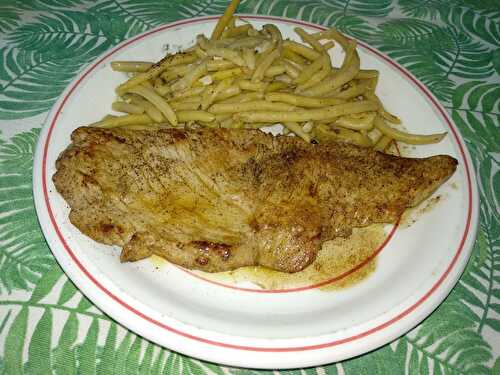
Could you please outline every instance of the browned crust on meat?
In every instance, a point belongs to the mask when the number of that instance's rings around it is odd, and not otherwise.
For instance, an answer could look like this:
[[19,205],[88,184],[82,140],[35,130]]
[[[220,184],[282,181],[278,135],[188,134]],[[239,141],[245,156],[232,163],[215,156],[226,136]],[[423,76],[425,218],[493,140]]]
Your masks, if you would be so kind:
[[394,223],[407,208],[419,204],[453,174],[458,162],[452,157],[441,155],[423,159],[401,158],[343,143],[311,145],[293,137],[275,137],[251,130],[207,129],[194,130],[170,129],[143,131],[111,130],[83,127],[72,132],[72,143],[60,156],[56,164],[57,172],[53,177],[56,188],[71,206],[70,221],[85,234],[99,242],[123,246],[121,261],[134,261],[156,254],[183,266],[212,272],[259,264],[282,271],[293,272],[301,270],[313,261],[322,242],[338,236],[348,236],[353,228],[375,223]]

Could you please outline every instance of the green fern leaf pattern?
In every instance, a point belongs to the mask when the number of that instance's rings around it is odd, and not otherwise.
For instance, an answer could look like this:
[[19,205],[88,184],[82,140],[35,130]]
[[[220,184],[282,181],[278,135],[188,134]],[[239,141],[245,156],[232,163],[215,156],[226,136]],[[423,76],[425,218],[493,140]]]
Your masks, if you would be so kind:
[[181,0],[159,2],[155,0],[127,0],[123,1],[113,0],[105,0],[88,9],[87,12],[93,16],[102,19],[101,25],[110,25],[105,31],[107,35],[112,36],[121,40],[128,38],[163,24],[183,18],[183,13],[185,9]]
[[236,368],[230,368],[229,370],[229,374],[234,375],[274,375],[273,372],[274,371],[265,371],[251,370]]
[[344,33],[361,39],[368,40],[370,35],[375,31],[374,27],[362,17],[385,17],[393,10],[391,0],[381,1],[319,1],[315,0],[311,1],[303,1],[299,0],[291,1],[286,0],[266,1],[252,1],[245,1],[241,7],[241,12],[264,14],[268,14],[299,19],[328,26],[335,26]]
[[0,51],[0,62],[4,64],[3,69],[0,73],[0,119],[13,119],[30,117],[48,111],[66,86],[84,64],[106,49],[105,44],[93,49],[85,44],[72,50],[75,55],[71,57],[64,57],[45,52],[20,50],[16,48],[5,48]]
[[482,1],[468,0],[461,0],[461,5],[467,8],[472,9],[479,14],[491,17],[491,19],[498,19],[500,16],[500,9],[496,0],[486,0]]
[[77,290],[72,282],[68,279],[64,284],[58,301],[57,303],[60,304],[64,304],[73,298],[77,292]]
[[58,375],[69,375],[76,374],[76,351],[74,347],[75,342],[78,336],[78,328],[79,324],[76,312],[71,312],[63,326],[57,346],[53,351],[52,358],[54,371]]
[[8,1],[2,1],[0,5],[0,33],[5,33],[14,29],[18,26],[21,20],[21,14],[23,10],[39,10],[48,11],[59,8],[66,8],[82,4],[86,0],[12,0]]
[[473,149],[479,148],[483,152],[500,152],[500,135],[498,131],[498,126],[500,119],[500,79],[497,83],[487,83],[483,81],[471,81],[460,86],[455,91],[452,100],[452,117],[456,125],[457,124],[467,140],[468,146]]
[[[4,305],[23,307],[17,317],[11,320],[8,335],[11,347],[16,348],[20,341],[24,340],[24,333],[28,325],[34,325],[34,332],[26,358],[20,353],[7,350],[5,358],[5,367],[11,369],[23,369],[28,374],[39,374],[38,369],[48,369],[51,363],[56,374],[96,373],[101,374],[178,374],[197,375],[208,372],[221,375],[223,371],[212,364],[203,362],[175,353],[171,353],[131,333],[109,321],[107,317],[98,312],[75,308],[71,303],[62,304],[51,303],[59,298],[54,287],[42,302],[25,301],[5,301]],[[64,326],[54,343],[50,342],[57,316],[57,324]],[[56,283],[59,284],[67,278],[62,274]],[[106,337],[103,344],[98,343],[98,336]],[[45,351],[51,347],[50,353]]]
[[498,216],[494,211],[498,206],[499,176],[499,164],[495,157],[487,157],[498,152],[499,136],[498,130],[500,102],[500,84],[480,81],[472,81],[459,86],[454,92],[451,103],[452,117],[464,135],[475,162],[475,168],[478,172],[480,194],[482,198],[480,207],[481,219],[478,236],[472,256],[462,278],[448,299],[440,307],[418,330],[415,336],[408,335],[400,340],[407,340],[409,345],[419,352],[420,357],[434,362],[434,369],[439,368],[442,373],[490,374],[487,364],[492,358],[491,348],[482,335],[485,330],[497,331],[500,324],[496,307],[500,299],[500,293],[494,286],[498,281],[497,275],[500,270],[500,224]]
[[495,47],[500,47],[500,24],[497,17],[497,22],[492,18],[477,12],[473,9],[464,7],[452,7],[447,13],[443,11],[443,17],[450,25],[459,25],[469,32],[471,34],[490,44]]
[[66,9],[72,7],[84,4],[87,0],[12,0],[8,2],[17,9],[28,10],[49,11],[58,8]]
[[440,100],[450,101],[455,84],[453,78],[474,79],[486,78],[493,74],[492,52],[478,42],[473,41],[467,34],[458,31],[454,28],[438,26],[430,22],[414,19],[394,19],[380,25],[380,38],[374,39],[379,44],[379,48],[401,63],[411,71],[428,86]]
[[28,350],[28,360],[24,367],[26,372],[34,374],[35,373],[49,374],[51,372],[52,364],[52,359],[50,354],[52,329],[53,323],[53,314],[51,309],[45,309],[42,316],[38,321],[36,325],[32,336],[30,340],[30,344]]
[[[470,295],[476,295],[468,288],[456,288],[449,298],[439,307],[438,311],[422,324],[416,331],[398,340],[396,349],[408,354],[402,358],[410,357],[407,367],[408,373],[420,374],[427,372],[431,365],[435,373],[450,374],[460,373],[467,374],[487,374],[491,373],[486,363],[492,358],[491,348],[481,335],[482,325],[487,307],[479,300],[480,304],[475,307],[480,307],[482,314],[479,314],[470,308],[466,302],[470,301]],[[480,266],[477,259],[481,257],[482,250],[476,247],[474,255],[466,272],[466,280],[471,275],[479,272]]]
[[[64,288],[57,285],[69,285],[66,277],[58,267],[51,274],[41,281],[36,297],[29,300],[12,300],[0,301],[0,306],[19,311],[13,318],[9,312],[1,326],[7,326],[7,338],[3,364],[8,374],[24,373],[29,374],[51,373],[52,368],[56,374],[96,373],[103,374],[136,374],[141,368],[141,373],[160,374],[165,372],[168,363],[165,359],[175,360],[182,368],[199,370],[201,365],[190,358],[167,352],[120,327],[94,308],[78,302],[86,299],[79,293],[73,293],[73,297],[65,303],[60,303]],[[29,326],[34,327],[27,354],[23,354],[22,346]],[[53,335],[55,324],[60,324],[62,328],[58,335]],[[104,343],[99,344],[99,336],[105,337]],[[52,287],[41,286],[42,281]]]
[[109,29],[110,24],[103,17],[94,17],[86,12],[67,11],[53,11],[49,16],[40,16],[34,21],[20,27],[10,34],[8,40],[17,47],[6,47],[0,50],[0,62],[2,66],[0,73],[0,119],[12,119],[29,117],[48,111],[64,88],[84,64],[88,63],[115,43],[120,40],[119,33],[110,33],[105,31]]
[[49,271],[45,273],[39,281],[31,294],[30,302],[36,303],[45,298],[52,290],[56,283],[60,278],[62,274],[62,271],[58,265],[54,265]]
[[4,358],[3,365],[6,374],[23,374],[23,349],[28,323],[28,318],[29,308],[22,305],[20,310],[11,323],[10,328],[5,339],[5,348],[7,349],[4,353]]
[[[51,368],[55,374],[85,374],[89,373],[106,374],[182,374],[191,375],[210,374],[221,375],[225,373],[234,374],[252,374],[252,371],[241,369],[223,369],[213,364],[193,359],[183,355],[167,351],[127,331],[112,321],[93,307],[81,302],[87,300],[75,290],[72,298],[61,304],[63,291],[71,285],[59,267],[55,267],[40,283],[35,297],[28,300],[12,300],[0,301],[0,306],[19,311],[16,315],[7,314],[2,325],[7,327],[7,345],[2,364],[8,370],[8,374],[24,373],[31,374],[50,373]],[[23,345],[29,325],[34,328],[28,353],[24,354],[19,348]],[[63,327],[57,335],[53,334],[56,324]],[[274,373],[270,371],[254,372],[262,375]],[[42,283],[51,286],[45,288]],[[316,372],[305,372],[312,375]]]
[[116,354],[115,350],[116,346],[117,325],[111,323],[107,332],[105,341],[104,346],[98,348],[98,357],[100,360],[97,366],[98,373],[105,374],[109,374],[113,373]]
[[227,1],[221,0],[205,0],[201,1],[187,5],[184,3],[179,5],[180,11],[180,15],[184,18],[188,18],[211,14],[223,14],[227,6]]
[[139,364],[138,371],[139,374],[146,374],[150,373],[150,369],[152,368],[153,362],[153,356],[155,348],[155,345],[149,342],[147,342],[143,357]]
[[41,11],[51,11],[55,9],[66,9],[73,6],[77,6],[85,3],[85,0],[11,0],[9,1],[3,1],[0,5],[0,33],[5,33],[15,29],[20,24],[22,11],[25,10],[32,11],[36,10]]
[[401,345],[403,349],[409,352],[410,360],[407,366],[409,373],[419,374],[423,369],[431,366],[435,369],[439,367],[441,373],[448,374],[460,373],[471,374],[489,374],[486,364],[492,357],[491,348],[478,331],[477,315],[469,316],[472,310],[459,300],[460,295],[451,295],[438,309],[439,313],[432,316],[414,333],[409,334],[399,340],[397,346]]
[[0,140],[0,209],[2,213],[0,220],[0,291],[11,292],[18,289],[29,290],[51,268],[54,263],[39,227],[34,208],[31,185],[32,171],[32,156],[34,144],[38,135],[38,129],[16,135],[7,142]]
[[289,1],[277,0],[269,2],[260,0],[250,0],[242,3],[241,11],[251,10],[255,13],[266,14],[270,14],[282,16],[292,16],[313,22],[314,18],[304,18],[304,16],[309,17],[325,17],[331,17],[331,12],[335,11],[340,11],[342,15],[357,15],[373,17],[383,17],[388,15],[392,10],[392,1],[387,0],[379,1],[374,0],[364,1],[355,0],[347,1],[340,0],[324,1],[311,1],[307,2],[296,0]]
[[491,44],[496,47],[500,46],[500,26],[498,22],[498,17],[500,17],[500,12],[498,8],[498,4],[494,5],[484,1],[474,1],[474,2],[459,0],[455,0],[444,2],[437,0],[424,0],[420,1],[404,0],[399,1],[402,12],[405,16],[420,18],[427,18],[433,20],[439,19],[448,24],[465,30],[483,41]]
[[13,44],[17,45],[19,49],[31,51],[50,51],[55,56],[61,57],[74,56],[71,51],[75,48],[81,51],[81,46],[87,46],[90,54],[94,54],[91,49],[96,49],[100,52],[110,47],[109,40],[102,35],[101,28],[100,19],[86,12],[82,12],[66,10],[67,11],[53,11],[48,15],[38,16],[35,22],[31,22],[18,28],[9,34],[8,41]]
[[390,345],[388,345],[376,351],[370,356],[361,357],[349,360],[342,363],[342,367],[345,373],[350,374],[372,375],[397,374],[404,374],[405,372],[406,351],[402,352],[402,346],[398,345],[395,352]]
[[17,9],[7,5],[0,5],[0,33],[4,33],[13,29],[19,24],[20,18],[20,13]]
[[456,6],[460,0],[456,1],[449,1],[449,5],[445,5],[442,1],[438,0],[399,0],[398,2],[401,10],[404,15],[408,17],[421,18],[426,18],[432,20],[440,18],[442,10],[447,10],[448,6]]

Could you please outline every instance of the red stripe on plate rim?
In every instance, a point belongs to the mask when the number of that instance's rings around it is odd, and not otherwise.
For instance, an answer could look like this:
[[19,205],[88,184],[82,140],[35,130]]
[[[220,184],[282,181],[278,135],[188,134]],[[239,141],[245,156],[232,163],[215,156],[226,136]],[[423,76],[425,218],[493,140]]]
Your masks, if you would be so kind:
[[[150,323],[177,335],[209,345],[231,349],[260,352],[292,352],[323,349],[347,343],[367,337],[384,329],[401,320],[415,310],[437,290],[452,270],[461,254],[470,229],[472,214],[472,180],[468,162],[463,145],[454,126],[444,110],[427,88],[405,69],[380,52],[358,40],[359,45],[381,58],[402,74],[416,86],[427,98],[437,110],[451,131],[458,147],[465,167],[468,191],[468,210],[464,232],[456,252],[446,269],[430,289],[411,306],[387,321],[355,335],[319,344],[291,347],[260,347],[232,344],[200,337],[177,329],[148,316],[119,298],[102,285],[84,266],[69,246],[64,237],[55,219],[49,200],[47,182],[47,162],[49,142],[58,118],[65,104],[81,82],[99,65],[115,53],[127,46],[150,35],[179,26],[218,19],[218,15],[194,19],[184,20],[169,24],[137,36],[113,49],[88,68],[67,92],[54,114],[48,130],[43,150],[42,161],[42,184],[44,199],[51,223],[61,243],[68,254],[80,270],[92,283],[112,300],[130,312]],[[300,25],[324,31],[325,27],[301,21],[269,16],[253,16],[241,16],[248,19],[277,21],[285,23]]]
[[262,293],[267,294],[301,292],[322,287],[339,281],[358,271],[364,267],[379,254],[382,252],[382,251],[390,241],[398,228],[400,221],[399,219],[398,221],[391,229],[382,243],[366,258],[352,268],[335,277],[313,284],[297,287],[282,289],[254,289],[235,286],[209,279],[180,266],[175,266],[180,270],[193,277],[218,286],[245,292]]

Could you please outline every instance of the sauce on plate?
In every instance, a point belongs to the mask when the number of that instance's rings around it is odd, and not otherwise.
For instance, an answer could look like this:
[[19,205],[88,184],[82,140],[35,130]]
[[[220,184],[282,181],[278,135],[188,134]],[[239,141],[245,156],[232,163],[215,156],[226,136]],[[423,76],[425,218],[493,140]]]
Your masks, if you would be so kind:
[[[373,254],[383,242],[386,236],[383,225],[372,225],[368,227],[355,229],[349,238],[338,238],[325,242],[315,261],[302,271],[290,274],[269,269],[260,266],[244,267],[232,271],[216,273],[207,273],[199,271],[191,271],[204,278],[225,284],[236,285],[251,283],[267,290],[286,289],[303,287],[318,284],[335,278],[348,272],[363,262]],[[322,285],[319,289],[325,291],[335,290],[351,286],[367,278],[376,269],[376,257],[362,267],[338,280]]]

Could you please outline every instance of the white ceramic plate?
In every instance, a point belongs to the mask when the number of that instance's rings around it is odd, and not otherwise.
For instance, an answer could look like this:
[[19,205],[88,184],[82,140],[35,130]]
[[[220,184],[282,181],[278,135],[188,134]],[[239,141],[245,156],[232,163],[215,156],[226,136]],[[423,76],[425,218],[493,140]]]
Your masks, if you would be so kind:
[[[71,132],[77,127],[97,120],[110,111],[110,106],[115,97],[114,88],[126,78],[121,73],[111,72],[111,60],[159,60],[167,50],[190,46],[198,33],[209,35],[216,21],[213,16],[176,22],[143,34],[121,44],[98,59],[82,72],[69,86],[53,109],[39,139],[34,165],[34,191],[37,213],[49,246],[66,273],[87,297],[118,322],[144,337],[170,349],[203,359],[229,365],[259,368],[287,368],[312,366],[345,359],[372,350],[404,334],[431,313],[451,290],[463,270],[471,252],[478,220],[478,200],[475,178],[470,157],[458,132],[441,106],[425,87],[403,68],[376,50],[360,43],[360,54],[363,68],[378,69],[381,76],[378,93],[388,109],[401,116],[408,130],[423,133],[448,131],[446,139],[437,145],[421,146],[411,151],[416,157],[444,153],[459,159],[458,172],[438,191],[444,199],[409,228],[397,229],[378,256],[377,269],[366,280],[350,288],[327,292],[311,287],[263,292],[253,285],[233,285],[229,287],[209,282],[168,264],[158,268],[150,261],[120,264],[117,249],[99,244],[82,235],[68,220],[68,206],[55,190],[52,180],[57,156],[69,144]],[[299,25],[313,32],[323,27],[294,20],[271,17],[247,16],[257,28],[271,22],[279,26],[284,36],[296,39],[292,28]]]

